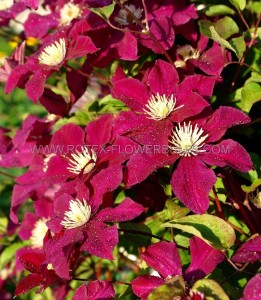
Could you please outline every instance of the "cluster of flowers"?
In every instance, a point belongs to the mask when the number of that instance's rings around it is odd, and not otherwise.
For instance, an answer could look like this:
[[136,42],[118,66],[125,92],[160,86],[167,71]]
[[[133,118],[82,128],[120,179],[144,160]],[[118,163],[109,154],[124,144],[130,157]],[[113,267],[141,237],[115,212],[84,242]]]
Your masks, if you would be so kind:
[[[114,247],[119,243],[118,223],[140,218],[144,219],[148,209],[161,210],[167,197],[160,183],[160,177],[156,170],[172,165],[170,183],[173,193],[183,205],[196,214],[205,214],[209,206],[209,193],[216,181],[216,174],[212,167],[231,167],[241,172],[247,172],[253,168],[250,157],[244,148],[234,140],[222,138],[230,127],[249,123],[251,118],[235,108],[222,106],[215,110],[211,107],[210,100],[214,87],[222,81],[221,72],[232,56],[218,44],[199,34],[195,21],[198,17],[196,7],[187,1],[159,0],[127,1],[94,0],[56,1],[23,0],[14,2],[5,0],[0,3],[0,26],[8,26],[22,18],[23,30],[20,34],[25,41],[33,38],[39,42],[30,54],[24,41],[5,62],[0,70],[0,80],[5,82],[5,92],[10,93],[17,87],[25,89],[27,95],[35,104],[40,102],[50,114],[42,119],[29,115],[11,140],[6,129],[0,130],[1,150],[0,167],[29,167],[25,173],[17,179],[13,190],[10,216],[13,223],[18,223],[19,207],[30,198],[33,202],[34,212],[26,213],[20,225],[12,225],[10,231],[19,229],[19,237],[29,243],[18,251],[15,272],[27,269],[31,274],[21,280],[16,289],[16,295],[27,292],[35,286],[40,286],[39,292],[54,284],[55,299],[65,299],[77,270],[88,254],[112,260]],[[174,242],[162,241],[149,246],[141,257],[148,265],[159,273],[160,277],[144,275],[135,278],[130,284],[134,293],[142,299],[147,299],[151,291],[170,280],[173,275],[182,276],[182,264]],[[98,97],[109,95],[125,104],[127,108],[116,114],[104,114],[89,122],[86,127],[68,123],[55,130],[58,121],[79,109],[76,104],[86,101],[85,92],[93,78],[100,79]],[[223,261],[225,255],[194,236],[190,241],[191,263],[184,275],[186,282],[192,282],[212,272],[217,264]],[[81,285],[76,291],[73,299],[114,299],[115,292],[111,281],[86,278],[89,283]],[[66,73],[68,97],[55,93],[49,80]],[[115,205],[115,191],[131,189],[138,186],[140,193]],[[205,299],[205,294],[187,289],[182,297],[186,299]],[[137,62],[135,79],[124,67],[126,63]],[[110,75],[106,79],[98,77],[100,69],[106,69]],[[126,151],[152,145],[152,151]],[[65,151],[46,153],[48,147],[67,149]],[[204,261],[204,253],[211,253],[211,259],[207,265]]]

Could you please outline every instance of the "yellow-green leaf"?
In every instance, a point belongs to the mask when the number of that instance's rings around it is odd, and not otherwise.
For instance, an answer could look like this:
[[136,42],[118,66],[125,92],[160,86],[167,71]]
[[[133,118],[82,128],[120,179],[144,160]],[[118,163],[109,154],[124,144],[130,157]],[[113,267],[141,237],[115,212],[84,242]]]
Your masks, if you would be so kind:
[[204,214],[202,215],[191,215],[180,218],[174,221],[171,221],[167,223],[163,224],[163,226],[168,227],[173,227],[189,233],[202,239],[207,243],[214,247],[214,248],[222,250],[230,248],[234,244],[236,236],[233,228],[226,222],[220,218],[210,215]]
[[192,289],[203,293],[205,297],[206,300],[229,300],[229,298],[223,289],[218,283],[213,280],[209,279],[202,279],[197,281],[196,281],[193,286]]

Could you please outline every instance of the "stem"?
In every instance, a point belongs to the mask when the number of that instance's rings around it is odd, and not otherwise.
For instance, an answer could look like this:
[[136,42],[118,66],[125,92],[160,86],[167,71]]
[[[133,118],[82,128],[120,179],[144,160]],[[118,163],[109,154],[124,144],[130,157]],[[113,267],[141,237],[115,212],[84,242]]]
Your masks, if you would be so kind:
[[[165,241],[169,242],[170,241],[159,236],[145,232],[137,230],[125,229],[118,229],[119,232],[129,233],[138,234],[151,237],[155,238],[161,241]],[[188,250],[188,248],[181,246],[176,244],[177,247],[184,250]]]
[[169,241],[159,236],[145,232],[137,230],[125,229],[118,229],[119,232],[130,233],[142,235],[152,237],[157,239],[161,241]]
[[[75,277],[70,278],[73,280],[82,281],[84,281],[91,282],[95,280],[91,279],[87,279]],[[130,286],[132,284],[120,281],[108,281],[114,284],[121,284]]]
[[212,191],[213,189],[215,204],[216,204],[219,216],[224,220],[225,220],[225,219],[221,206],[217,193],[216,189],[213,185]]
[[0,175],[2,175],[8,177],[12,179],[15,179],[15,176],[10,175],[2,171],[0,171]]
[[239,9],[238,11],[239,15],[241,19],[246,27],[249,32],[250,30],[250,28],[243,15],[241,11]]
[[[236,82],[242,66],[243,65],[247,55],[253,44],[257,35],[257,32],[259,24],[261,20],[261,13],[260,13],[255,26],[254,32],[251,39],[249,44],[244,54],[239,63],[240,63],[237,70],[233,81],[231,85],[231,91],[232,91],[234,87]],[[249,30],[249,32],[251,36],[251,32]]]
[[241,68],[242,64],[243,65],[249,68],[253,71],[259,74],[261,74],[261,72],[257,70],[251,66],[243,62],[235,61],[231,61],[233,62],[228,62],[225,67],[232,64],[239,64]]

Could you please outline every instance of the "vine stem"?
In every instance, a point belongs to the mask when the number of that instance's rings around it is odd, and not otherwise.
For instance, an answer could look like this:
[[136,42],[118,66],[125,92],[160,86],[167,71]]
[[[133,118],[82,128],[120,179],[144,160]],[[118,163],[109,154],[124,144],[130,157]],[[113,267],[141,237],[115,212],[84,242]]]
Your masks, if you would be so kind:
[[[239,66],[238,67],[233,81],[231,85],[231,93],[233,90],[235,85],[241,69],[242,65],[246,65],[244,63],[247,55],[253,44],[257,35],[257,32],[259,24],[261,20],[261,12],[258,17],[257,21],[255,25],[255,28],[248,46],[243,56],[239,62]],[[251,36],[251,34],[249,26],[246,26],[249,28],[249,32]]]
[[2,175],[8,177],[12,179],[15,179],[15,176],[10,175],[2,171],[0,171],[0,175]]
[[[93,279],[89,279],[74,277],[72,277],[72,280],[83,281],[90,282],[94,281]],[[110,283],[117,284],[127,285],[130,286],[131,284],[126,282],[118,281],[109,281]]]
[[[159,236],[145,232],[137,230],[127,229],[118,229],[119,232],[129,233],[138,234],[151,237],[155,238],[161,241],[165,241],[168,242],[170,241]],[[188,250],[188,248],[178,245],[175,245],[179,248],[184,250]]]

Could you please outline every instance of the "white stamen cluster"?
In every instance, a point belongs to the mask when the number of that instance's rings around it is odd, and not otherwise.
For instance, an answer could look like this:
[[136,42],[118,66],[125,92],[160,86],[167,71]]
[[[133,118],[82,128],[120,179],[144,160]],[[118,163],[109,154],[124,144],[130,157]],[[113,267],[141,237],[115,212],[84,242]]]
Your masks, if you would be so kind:
[[204,135],[203,136],[204,131],[202,128],[198,128],[198,127],[197,123],[193,129],[193,127],[190,121],[187,126],[185,122],[183,125],[178,124],[172,131],[171,136],[169,140],[170,144],[169,148],[174,152],[180,155],[181,156],[189,157],[198,155],[198,153],[207,151],[205,149],[201,149],[205,146],[204,142],[208,136],[208,134]]
[[[137,24],[138,23],[137,20],[133,19],[129,12],[123,8],[121,9],[120,10],[118,16],[115,17],[115,21],[119,23],[120,25],[125,26],[130,25],[128,24],[133,23]],[[140,8],[136,8],[133,4],[125,5],[125,7],[138,19],[140,19],[142,16],[143,9]]]
[[30,239],[32,246],[32,248],[42,248],[43,246],[43,240],[48,230],[46,223],[48,220],[44,218],[40,219],[36,222],[32,231],[32,235],[31,235]]
[[195,49],[190,45],[185,45],[177,49],[177,54],[182,57],[182,60],[178,60],[174,63],[176,67],[176,68],[185,67],[186,65],[186,61],[189,59],[195,59],[195,60],[199,58],[200,56],[200,51],[196,49]]
[[62,8],[60,12],[60,24],[65,26],[70,24],[72,20],[77,18],[81,15],[81,11],[80,6],[72,3],[66,3]]
[[252,192],[248,195],[249,200],[258,208],[260,209],[261,207],[261,192],[257,189],[256,191]]
[[12,7],[14,2],[13,0],[0,0],[0,11],[6,10]]
[[79,199],[74,199],[76,200],[71,200],[69,204],[69,210],[64,213],[64,218],[61,224],[65,229],[71,229],[79,227],[83,225],[89,221],[91,214],[91,208],[87,203],[85,199],[84,198],[81,202]]
[[72,173],[76,174],[78,175],[83,169],[83,174],[86,174],[90,172],[94,167],[96,163],[97,157],[96,153],[91,149],[89,152],[89,149],[86,147],[82,147],[82,152],[78,152],[78,150],[75,154],[71,154],[72,158],[68,161],[70,161],[69,166],[67,169]]
[[66,45],[65,40],[64,38],[60,38],[59,41],[56,41],[52,44],[44,48],[44,49],[41,53],[38,58],[40,64],[44,64],[50,66],[57,66],[61,64],[64,60],[66,55]]
[[144,111],[149,119],[152,119],[158,121],[164,119],[172,112],[182,107],[183,105],[176,108],[175,107],[176,103],[176,99],[172,94],[171,97],[167,97],[165,94],[161,95],[157,94],[153,95],[145,106]]

